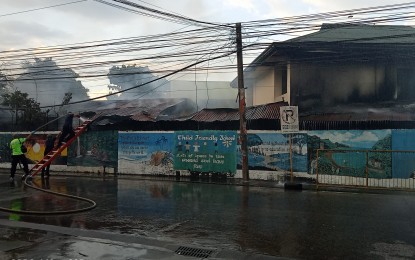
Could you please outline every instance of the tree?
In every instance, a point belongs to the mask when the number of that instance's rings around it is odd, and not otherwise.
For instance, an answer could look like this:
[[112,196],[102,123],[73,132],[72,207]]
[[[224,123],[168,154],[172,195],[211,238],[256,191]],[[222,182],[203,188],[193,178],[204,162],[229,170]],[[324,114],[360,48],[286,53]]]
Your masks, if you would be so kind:
[[10,79],[3,73],[0,70],[0,103],[3,102],[3,98],[2,96],[10,91],[10,87],[9,87],[11,83]]
[[15,119],[15,123],[23,126],[31,127],[34,125],[39,125],[39,122],[42,122],[43,118],[43,114],[38,103],[32,98],[28,98],[28,93],[23,93],[19,91],[16,91],[12,93],[6,93],[2,95],[3,99],[2,104],[11,108],[14,114]]
[[5,75],[1,72],[0,73],[0,92],[2,92],[6,89],[7,83],[7,79]]
[[293,144],[296,144],[298,147],[298,153],[301,154],[304,145],[307,145],[307,141],[306,136],[305,134],[292,134],[291,137]]

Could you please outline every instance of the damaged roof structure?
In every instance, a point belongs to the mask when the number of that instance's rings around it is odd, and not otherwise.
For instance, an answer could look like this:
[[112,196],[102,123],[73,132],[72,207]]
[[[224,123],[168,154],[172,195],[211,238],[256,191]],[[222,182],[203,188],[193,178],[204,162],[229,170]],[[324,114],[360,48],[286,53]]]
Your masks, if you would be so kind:
[[158,122],[176,120],[187,117],[196,112],[196,106],[194,102],[189,99],[184,98],[182,99],[146,99],[124,100],[91,101],[83,105],[82,108],[83,114],[99,114],[99,118],[94,123],[95,126],[101,128],[119,130],[144,130],[145,126],[153,125]]
[[[103,130],[132,130],[137,131],[162,130],[166,131],[171,130],[239,130],[239,110],[230,108],[203,109],[197,113],[193,102],[187,99],[137,99],[139,100],[119,101],[94,101],[83,107],[83,114],[99,114],[99,118],[94,123],[94,127]],[[280,130],[279,114],[280,107],[288,104],[285,102],[278,102],[274,103],[246,108],[247,129],[263,130],[267,129]]]

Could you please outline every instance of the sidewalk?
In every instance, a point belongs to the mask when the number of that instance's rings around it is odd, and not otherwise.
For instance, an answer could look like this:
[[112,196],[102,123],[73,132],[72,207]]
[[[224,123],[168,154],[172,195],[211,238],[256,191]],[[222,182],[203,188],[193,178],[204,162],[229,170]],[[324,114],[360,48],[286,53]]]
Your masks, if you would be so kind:
[[116,234],[108,232],[70,228],[48,225],[22,222],[0,219],[0,259],[31,259],[35,260],[46,259],[96,259],[102,260],[109,259],[113,260],[120,259],[221,259],[288,259],[269,256],[248,254],[240,252],[188,246],[175,244],[175,242],[159,238],[150,238],[139,236]]
[[[134,179],[147,180],[192,183],[200,183],[220,185],[231,185],[255,187],[274,188],[279,188],[289,190],[299,191],[303,190],[320,191],[347,192],[361,193],[388,194],[402,194],[415,192],[415,190],[394,188],[382,188],[358,186],[348,186],[324,184],[317,185],[316,183],[312,183],[300,180],[294,180],[294,183],[280,181],[252,179],[247,182],[239,178],[231,178],[219,179],[203,178],[193,179],[187,176],[183,176],[179,178],[172,176],[163,176],[141,175],[125,174],[115,175],[111,173],[104,174],[76,172],[55,172],[51,171],[51,176],[55,175],[61,177],[68,176],[66,177],[71,177],[104,178]],[[6,179],[9,174],[10,169],[0,168],[0,182]],[[19,176],[24,173],[22,171],[15,173]]]

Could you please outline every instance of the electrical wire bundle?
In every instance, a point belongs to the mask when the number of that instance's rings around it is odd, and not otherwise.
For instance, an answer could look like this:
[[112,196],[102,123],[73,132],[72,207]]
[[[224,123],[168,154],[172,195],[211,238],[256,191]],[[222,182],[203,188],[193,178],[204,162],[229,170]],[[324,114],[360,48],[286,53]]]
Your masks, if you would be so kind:
[[[125,64],[136,64],[149,67],[152,74],[156,74],[158,78],[142,76],[143,82],[134,86],[83,100],[68,103],[73,104],[104,98],[144,86],[162,79],[172,80],[191,75],[222,74],[235,74],[236,69],[235,54],[235,25],[228,23],[216,23],[200,21],[170,12],[151,7],[145,5],[123,0],[94,0],[97,2],[127,11],[153,18],[185,25],[184,29],[169,33],[134,37],[122,38],[72,44],[4,51],[0,52],[0,60],[4,63],[0,71],[8,76],[4,81],[16,82],[21,81],[53,81],[58,83],[67,79],[77,79],[87,82],[101,81],[109,77],[108,68],[115,66],[121,66]],[[281,18],[242,22],[242,33],[244,56],[246,61],[254,59],[266,48],[274,42],[282,42],[289,37],[298,36],[318,30],[323,23],[376,24],[387,24],[406,21],[411,21],[414,17],[415,3],[398,4],[372,7]],[[34,67],[30,70],[22,68],[21,63],[33,59],[34,55],[40,60],[52,57],[59,67],[46,65]],[[74,71],[73,75],[66,73],[62,73],[62,68]],[[119,75],[112,73],[112,76],[124,76],[129,74],[122,71]],[[355,59],[351,55],[348,59]],[[142,98],[145,94],[136,97]],[[256,66],[262,64],[250,64]],[[157,87],[152,90],[156,91]]]

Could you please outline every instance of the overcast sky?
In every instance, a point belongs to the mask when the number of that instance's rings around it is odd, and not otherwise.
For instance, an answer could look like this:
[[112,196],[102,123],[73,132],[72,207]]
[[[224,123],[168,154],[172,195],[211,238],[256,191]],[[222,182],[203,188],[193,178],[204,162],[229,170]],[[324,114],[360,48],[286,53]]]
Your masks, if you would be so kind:
[[[71,4],[29,12],[24,12],[33,9],[38,9],[50,6],[74,2],[77,0],[0,0],[0,52],[5,50],[78,43],[99,40],[141,36],[171,32],[184,27],[184,26],[128,12],[91,0],[86,0]],[[334,1],[322,0],[146,0],[145,2],[137,0],[130,1],[168,12],[171,12],[202,21],[230,23],[250,21],[310,14],[333,11],[393,4],[406,2],[391,0],[338,0]]]
[[[35,11],[9,15],[8,14],[60,4],[74,2],[74,0],[2,0],[0,4],[0,50],[15,49],[81,42],[97,40],[146,35],[160,33],[166,33],[183,26],[174,24],[128,12],[91,0]],[[214,22],[240,22],[323,12],[400,3],[404,1],[386,0],[338,0],[334,1],[320,0],[147,0],[146,2],[166,11],[172,12],[200,20]],[[143,2],[136,0],[130,1],[143,4]]]

